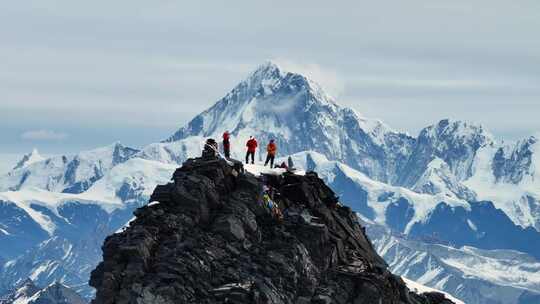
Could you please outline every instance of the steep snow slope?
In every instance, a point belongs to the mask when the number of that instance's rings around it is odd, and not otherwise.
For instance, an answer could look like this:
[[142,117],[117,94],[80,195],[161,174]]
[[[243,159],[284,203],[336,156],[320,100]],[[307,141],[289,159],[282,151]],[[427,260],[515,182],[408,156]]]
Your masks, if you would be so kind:
[[421,131],[419,135],[413,150],[412,150],[404,170],[400,175],[398,182],[401,186],[412,187],[434,159],[437,158],[445,162],[448,166],[449,171],[459,180],[463,180],[471,176],[471,168],[477,151],[482,147],[488,146],[493,144],[492,135],[481,126],[465,122],[459,121],[442,120],[437,124],[426,128]]
[[367,221],[367,231],[378,253],[385,258],[394,272],[420,283],[449,293],[463,300],[467,303],[479,303],[484,304],[503,303],[507,304],[538,303],[540,299],[540,262],[525,254],[514,251],[494,250],[489,251],[468,247],[457,248],[436,244],[432,244],[390,232],[387,228]]
[[507,145],[500,147],[487,146],[479,150],[473,164],[473,173],[471,177],[464,181],[465,185],[476,192],[479,199],[493,201],[496,207],[502,210],[516,223],[524,227],[534,227],[540,231],[540,143],[536,138],[532,137],[526,141],[521,141],[513,145]]
[[525,227],[533,227],[540,231],[540,162],[540,142],[534,137],[508,144],[495,141],[492,135],[481,126],[458,121],[443,120],[437,124],[424,129],[420,134],[403,173],[399,179],[399,184],[418,192],[429,193],[441,193],[470,201],[488,200],[493,202],[496,208],[503,210],[512,220],[515,224]]
[[192,136],[184,139],[172,142],[150,144],[142,149],[136,156],[140,158],[157,161],[164,163],[178,165],[187,159],[191,157],[199,156],[203,149],[206,138],[199,136]]
[[465,304],[465,303],[449,294],[436,289],[430,288],[428,287],[411,280],[404,277],[401,278],[405,281],[405,282],[408,288],[413,291],[418,293],[435,292],[440,292],[444,293],[446,297],[454,302],[454,303],[459,304]]

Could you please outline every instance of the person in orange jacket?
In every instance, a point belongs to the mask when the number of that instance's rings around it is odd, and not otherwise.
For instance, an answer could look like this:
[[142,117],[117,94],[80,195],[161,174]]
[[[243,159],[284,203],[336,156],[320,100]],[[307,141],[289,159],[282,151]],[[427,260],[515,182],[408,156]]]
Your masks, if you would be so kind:
[[267,146],[267,157],[264,166],[266,166],[270,161],[270,168],[273,168],[274,166],[274,162],[277,151],[277,147],[273,139],[272,138]]
[[258,144],[256,140],[253,136],[250,136],[250,138],[247,142],[246,147],[247,147],[246,160],[246,164],[248,164],[249,157],[251,156],[251,163],[254,164],[254,158],[255,154]]

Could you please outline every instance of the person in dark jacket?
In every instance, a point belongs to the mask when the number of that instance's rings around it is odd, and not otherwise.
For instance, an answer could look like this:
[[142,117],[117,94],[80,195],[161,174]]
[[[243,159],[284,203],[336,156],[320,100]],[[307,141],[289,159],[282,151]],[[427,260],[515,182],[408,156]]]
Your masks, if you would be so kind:
[[205,143],[202,154],[202,158],[209,159],[218,157],[218,146],[217,142],[213,139],[209,137]]
[[223,135],[223,149],[225,157],[228,159],[230,158],[230,135],[228,131],[225,131]]
[[250,136],[250,138],[247,142],[246,147],[247,147],[246,160],[246,164],[248,164],[249,157],[251,156],[251,163],[254,164],[254,160],[255,154],[258,144],[256,140],[253,136]]
[[277,147],[273,139],[272,138],[267,146],[267,157],[264,166],[266,166],[270,161],[270,168],[273,168],[274,166],[275,154],[276,156],[277,151]]

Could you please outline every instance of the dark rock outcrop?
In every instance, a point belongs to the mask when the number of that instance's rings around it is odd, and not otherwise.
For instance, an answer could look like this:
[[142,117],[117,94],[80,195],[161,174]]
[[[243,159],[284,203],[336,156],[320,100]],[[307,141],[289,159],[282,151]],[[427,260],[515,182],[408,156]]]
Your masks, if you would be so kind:
[[[265,176],[258,178],[248,173],[239,173],[222,160],[190,159],[173,174],[174,183],[156,187],[151,200],[161,202],[140,208],[135,212],[136,218],[123,232],[108,236],[103,247],[104,260],[92,273],[90,284],[98,290],[93,303],[303,303],[353,303],[357,304],[380,303],[453,303],[437,293],[418,295],[409,291],[402,280],[388,271],[386,263],[374,250],[355,214],[347,207],[340,205],[335,195],[314,172],[301,176],[286,173],[282,176]],[[273,198],[283,213],[283,218],[275,217],[263,202],[263,189],[265,185],[277,190]]]

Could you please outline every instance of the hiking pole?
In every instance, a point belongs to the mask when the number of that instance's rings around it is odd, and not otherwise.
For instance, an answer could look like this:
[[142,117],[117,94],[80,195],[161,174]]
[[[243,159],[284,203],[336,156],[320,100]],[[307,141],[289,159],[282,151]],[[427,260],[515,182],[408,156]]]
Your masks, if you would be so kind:
[[210,147],[213,151],[217,153],[217,156],[218,154],[220,158],[224,159],[227,163],[228,165],[233,166],[234,164],[222,155],[218,149],[217,149],[212,145],[205,143],[205,147],[206,146]]

